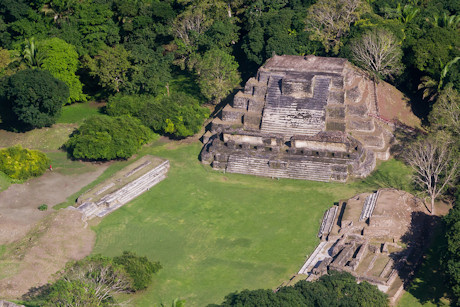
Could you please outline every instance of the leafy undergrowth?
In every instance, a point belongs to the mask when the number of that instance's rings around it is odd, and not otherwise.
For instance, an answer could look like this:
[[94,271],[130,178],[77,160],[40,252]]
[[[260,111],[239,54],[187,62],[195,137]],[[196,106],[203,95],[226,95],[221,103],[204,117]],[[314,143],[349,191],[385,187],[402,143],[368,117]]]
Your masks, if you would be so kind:
[[[136,296],[136,306],[149,306],[163,302],[168,302],[177,297],[187,300],[188,306],[203,306],[209,303],[220,303],[229,292],[243,289],[274,288],[290,278],[302,265],[307,255],[313,251],[318,241],[316,235],[324,210],[340,199],[346,199],[356,194],[378,188],[376,184],[358,181],[347,184],[314,182],[284,179],[280,180],[214,171],[208,166],[201,165],[197,158],[201,144],[195,143],[189,145],[159,145],[141,150],[143,155],[148,153],[169,159],[171,166],[168,178],[133,201],[105,218],[95,228],[97,240],[93,253],[115,256],[124,250],[130,250],[156,261],[160,261],[164,268],[157,276],[153,285],[143,293]],[[399,168],[399,164],[389,164],[384,168],[389,177],[393,167]]]

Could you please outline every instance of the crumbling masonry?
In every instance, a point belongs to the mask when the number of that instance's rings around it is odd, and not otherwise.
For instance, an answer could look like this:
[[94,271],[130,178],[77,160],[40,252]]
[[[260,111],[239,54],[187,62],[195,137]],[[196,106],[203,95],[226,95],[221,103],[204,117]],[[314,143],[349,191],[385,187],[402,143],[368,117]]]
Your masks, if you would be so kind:
[[220,117],[213,120],[210,130],[203,137],[204,145],[201,155],[202,162],[211,164],[214,169],[220,169],[232,173],[240,173],[281,178],[291,178],[322,181],[346,181],[350,176],[365,177],[374,169],[377,159],[388,159],[390,144],[393,138],[391,125],[379,120],[375,92],[375,84],[345,59],[308,56],[275,56],[259,69],[256,78],[249,79],[243,91],[236,94],[232,103],[223,109]]

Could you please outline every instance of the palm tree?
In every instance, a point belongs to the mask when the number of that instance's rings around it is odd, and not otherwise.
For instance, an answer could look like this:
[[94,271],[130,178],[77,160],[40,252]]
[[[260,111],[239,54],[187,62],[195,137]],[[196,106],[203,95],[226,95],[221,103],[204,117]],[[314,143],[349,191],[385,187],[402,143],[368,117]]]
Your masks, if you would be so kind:
[[39,51],[35,44],[34,38],[30,38],[32,39],[26,40],[26,44],[23,53],[23,58],[26,64],[31,68],[38,68],[40,67],[45,56],[42,52]]
[[404,5],[402,8],[400,3],[398,3],[397,9],[396,9],[399,16],[399,20],[404,23],[408,23],[409,22],[419,13],[420,9],[409,4]]
[[428,98],[429,101],[433,101],[439,94],[443,87],[443,82],[451,66],[458,62],[460,59],[458,56],[444,65],[443,66],[441,61],[440,65],[442,69],[439,77],[439,81],[429,76],[424,76],[421,78],[421,82],[418,87],[419,90],[423,89],[423,99]]
[[454,15],[450,16],[448,15],[444,12],[440,19],[439,15],[435,14],[430,22],[434,27],[441,27],[453,29],[457,29],[460,24],[460,15]]

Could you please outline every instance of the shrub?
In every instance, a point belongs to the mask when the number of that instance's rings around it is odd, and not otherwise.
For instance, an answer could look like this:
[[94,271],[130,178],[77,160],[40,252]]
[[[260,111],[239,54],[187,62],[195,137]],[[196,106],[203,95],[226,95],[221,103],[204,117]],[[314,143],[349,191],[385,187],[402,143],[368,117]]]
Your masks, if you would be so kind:
[[27,69],[19,72],[8,78],[3,84],[0,104],[2,117],[2,121],[10,127],[16,130],[23,131],[49,126],[55,123],[60,114],[62,106],[67,102],[69,95],[69,90],[66,84],[52,76],[48,71],[44,71],[32,69]]
[[146,127],[141,124],[139,120],[125,116],[120,117],[95,116],[88,119],[74,132],[69,140],[65,145],[70,155],[74,158],[88,160],[110,160],[119,158],[126,159],[130,157],[144,144],[153,138],[154,134]]
[[39,206],[38,209],[40,211],[46,211],[48,208],[49,207],[45,204],[43,204]]
[[150,283],[152,279],[152,275],[160,270],[162,267],[159,262],[153,262],[149,261],[147,257],[143,256],[138,256],[134,253],[126,251],[124,251],[122,255],[114,258],[114,263],[123,266],[125,270],[133,280],[133,288],[135,291],[145,289]]
[[23,148],[19,145],[4,149],[0,149],[0,171],[4,172],[9,178],[20,180],[25,180],[31,177],[41,176],[46,170],[51,161],[44,153],[36,150],[31,150]]
[[148,96],[128,96],[116,95],[110,99],[107,108],[108,114],[113,116],[128,115],[136,117],[145,125],[149,127],[156,132],[163,134],[169,134],[181,138],[193,135],[199,132],[204,121],[209,115],[209,109],[200,106],[198,100],[184,93],[174,93],[169,96],[159,96],[155,98]]

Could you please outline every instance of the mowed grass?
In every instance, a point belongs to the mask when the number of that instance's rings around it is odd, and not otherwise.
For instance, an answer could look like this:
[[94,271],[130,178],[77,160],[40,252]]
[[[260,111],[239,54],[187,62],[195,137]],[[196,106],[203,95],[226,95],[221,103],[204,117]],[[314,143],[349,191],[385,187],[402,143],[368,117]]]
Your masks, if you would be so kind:
[[103,104],[91,102],[93,103],[77,103],[63,107],[61,115],[57,122],[60,123],[79,123],[83,122],[87,118],[95,115],[99,115],[101,114],[100,110],[102,105]]
[[398,307],[419,307],[450,306],[449,300],[446,297],[447,287],[446,276],[442,273],[441,256],[446,247],[446,243],[443,237],[444,233],[440,225],[434,230],[435,232],[432,245],[427,251],[422,264],[416,274],[408,290],[403,295],[398,303]]
[[179,297],[187,300],[187,306],[200,306],[221,302],[227,293],[244,289],[275,288],[295,274],[318,243],[316,236],[324,211],[340,199],[345,199],[370,188],[358,182],[350,184],[312,182],[297,180],[280,180],[213,171],[209,166],[201,165],[197,158],[201,145],[196,143],[190,145],[164,145],[143,151],[171,160],[171,168],[167,179],[133,201],[105,218],[95,227],[97,241],[93,252],[111,256],[119,255],[126,249],[162,262],[163,268],[156,276],[154,284],[147,290],[135,296],[135,306],[151,306],[160,302],[169,303],[172,299]]

